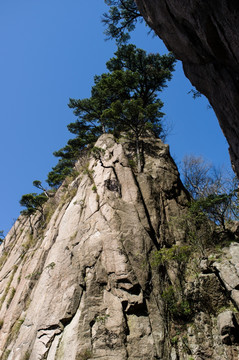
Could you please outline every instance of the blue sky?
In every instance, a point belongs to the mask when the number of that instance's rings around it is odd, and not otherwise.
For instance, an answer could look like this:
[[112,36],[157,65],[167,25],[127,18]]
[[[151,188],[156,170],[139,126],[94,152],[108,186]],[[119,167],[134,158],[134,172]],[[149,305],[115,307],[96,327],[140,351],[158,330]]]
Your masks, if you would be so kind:
[[[43,181],[47,178],[47,174],[58,160],[51,153],[64,146],[71,135],[65,126],[76,119],[67,105],[70,98],[82,98],[89,97],[94,75],[103,73],[106,69],[105,64],[108,59],[113,56],[116,47],[113,41],[105,41],[104,30],[100,17],[108,9],[103,0],[84,1],[80,0],[0,0],[0,129],[1,133],[0,150],[1,169],[0,184],[0,230],[8,231],[21,210],[19,202],[22,195],[36,190],[31,183],[36,179]],[[178,165],[185,154],[201,155],[218,166],[223,165],[229,168],[230,164],[226,141],[220,129],[216,118],[212,109],[208,109],[208,101],[202,97],[194,101],[188,93],[192,87],[183,74],[181,63],[178,61],[173,79],[160,97],[164,102],[165,121],[173,125],[172,134],[166,139],[170,146],[171,152]],[[164,53],[168,52],[160,39],[147,35],[148,30],[142,24],[132,36],[132,42],[147,51]]]

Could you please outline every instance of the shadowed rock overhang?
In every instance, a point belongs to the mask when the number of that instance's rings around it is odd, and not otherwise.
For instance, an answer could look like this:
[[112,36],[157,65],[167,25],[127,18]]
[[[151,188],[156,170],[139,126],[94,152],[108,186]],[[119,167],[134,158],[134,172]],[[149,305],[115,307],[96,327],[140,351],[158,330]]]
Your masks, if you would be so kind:
[[236,0],[218,0],[214,1],[194,0],[135,0],[140,11],[148,24],[158,35],[162,39],[169,50],[173,51],[177,58],[182,61],[185,74],[194,86],[203,94],[207,97],[215,112],[222,130],[228,142],[231,159],[235,171],[239,177],[239,55],[239,34],[238,30],[239,20],[239,2]]

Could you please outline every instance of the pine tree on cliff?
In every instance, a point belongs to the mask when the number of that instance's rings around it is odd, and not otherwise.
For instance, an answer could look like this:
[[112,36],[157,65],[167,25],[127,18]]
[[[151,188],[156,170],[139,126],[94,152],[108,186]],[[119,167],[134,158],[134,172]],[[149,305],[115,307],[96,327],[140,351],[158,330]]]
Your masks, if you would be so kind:
[[110,7],[108,13],[104,13],[103,18],[103,22],[106,27],[105,33],[108,39],[115,39],[118,44],[127,42],[130,37],[129,33],[135,29],[137,21],[143,22],[143,17],[139,12],[137,8],[136,4],[134,0],[105,0],[105,3]]
[[68,129],[78,136],[74,140],[77,144],[77,139],[82,141],[82,128],[86,129],[87,142],[91,133],[91,140],[93,140],[101,133],[109,132],[117,135],[122,131],[131,133],[135,141],[138,170],[140,172],[142,168],[140,157],[140,144],[139,140],[140,136],[146,135],[148,128],[158,137],[162,131],[161,120],[164,114],[160,111],[163,105],[162,101],[158,97],[158,93],[166,86],[166,82],[171,79],[174,68],[175,59],[173,55],[147,54],[143,49],[137,49],[135,45],[122,45],[118,49],[114,57],[109,60],[106,65],[109,72],[95,77],[95,84],[92,88],[91,94],[91,98],[75,100],[76,99],[70,99],[69,107],[74,109],[74,114],[78,117],[76,122],[68,125]]
[[112,133],[117,136],[122,131],[130,133],[135,143],[138,171],[142,169],[139,138],[147,133],[149,129],[158,137],[162,131],[161,120],[164,114],[160,111],[163,105],[157,94],[165,87],[167,82],[171,79],[174,68],[175,59],[172,54],[165,55],[153,54],[147,54],[143,49],[137,49],[135,45],[121,45],[117,50],[114,57],[109,60],[106,65],[108,72],[94,78],[94,85],[91,91],[91,97],[83,99],[70,99],[69,106],[77,117],[76,122],[68,124],[68,130],[75,135],[75,138],[69,140],[65,147],[53,154],[61,159],[49,174],[47,182],[51,186],[58,187],[62,182],[66,176],[70,174],[75,162],[86,148],[93,145],[101,134],[106,133]]
[[23,215],[28,216],[31,230],[32,234],[33,233],[33,229],[31,221],[31,215],[35,214],[38,210],[40,212],[43,220],[44,220],[44,213],[43,204],[47,201],[48,197],[44,194],[28,193],[30,194],[24,194],[19,202],[21,206],[25,207],[27,209],[22,210],[21,213]]

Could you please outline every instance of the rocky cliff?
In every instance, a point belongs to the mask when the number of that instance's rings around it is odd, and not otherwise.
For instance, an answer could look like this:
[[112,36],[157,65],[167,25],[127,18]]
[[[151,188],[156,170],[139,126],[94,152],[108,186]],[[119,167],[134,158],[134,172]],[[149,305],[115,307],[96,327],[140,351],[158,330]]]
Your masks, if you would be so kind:
[[79,173],[74,179],[68,179],[45,205],[44,217],[35,214],[30,227],[29,218],[20,216],[1,246],[0,273],[0,360],[84,360],[88,359],[141,360],[157,359],[186,360],[215,359],[219,360],[238,359],[238,321],[237,308],[239,304],[239,245],[232,241],[230,246],[211,251],[204,249],[203,255],[199,244],[192,253],[188,240],[186,227],[177,225],[187,213],[188,195],[182,186],[176,166],[169,154],[169,147],[156,139],[144,139],[144,171],[137,175],[130,141],[121,139],[116,141],[111,135],[103,135],[97,142],[95,155],[82,160],[76,165]]
[[232,162],[239,177],[239,113],[238,109],[239,99],[239,36],[238,32],[239,14],[239,4],[237,0],[230,0],[202,1],[194,0],[190,1],[186,0],[135,0],[140,11],[151,28],[153,28],[166,45],[169,50],[173,51],[177,58],[182,60],[185,73],[193,85],[208,98],[217,116],[223,132],[229,144],[229,149]]

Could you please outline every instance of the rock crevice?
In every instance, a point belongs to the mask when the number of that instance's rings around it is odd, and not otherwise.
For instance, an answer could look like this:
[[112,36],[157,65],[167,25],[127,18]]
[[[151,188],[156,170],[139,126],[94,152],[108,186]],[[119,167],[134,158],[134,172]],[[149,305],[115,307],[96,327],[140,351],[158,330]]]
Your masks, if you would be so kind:
[[[34,231],[32,235],[25,218],[21,216],[6,238],[5,247],[1,246],[0,291],[0,336],[1,360],[78,360],[87,359],[142,360],[169,359],[188,360],[188,354],[198,360],[210,355],[211,360],[218,360],[217,353],[222,354],[220,360],[227,360],[226,355],[230,341],[237,349],[235,333],[231,324],[237,329],[235,310],[232,316],[217,318],[218,304],[215,298],[228,305],[215,274],[206,272],[203,263],[201,275],[187,282],[185,293],[195,306],[194,326],[186,321],[182,327],[180,321],[170,322],[168,309],[170,304],[164,296],[172,296],[172,287],[178,288],[180,272],[174,261],[168,269],[153,264],[154,253],[161,248],[169,249],[184,242],[185,234],[172,226],[172,222],[185,213],[189,198],[181,183],[176,166],[170,156],[168,147],[157,139],[145,139],[145,163],[143,173],[138,174],[131,168],[128,158],[132,155],[126,142],[122,145],[115,141],[112,135],[102,135],[95,146],[104,150],[101,161],[92,156],[87,166],[72,183],[59,189],[55,196],[46,205],[47,210],[52,205],[51,216],[43,229],[36,215],[32,220]],[[233,254],[237,244],[225,251],[225,262],[214,261],[213,265],[223,283],[228,283],[227,275],[233,262],[233,269],[238,269],[237,259]],[[230,287],[230,295],[238,307],[237,283],[236,279]],[[182,308],[183,301],[179,297],[177,307]],[[208,285],[214,289],[206,296]],[[212,309],[212,315],[208,313],[209,304]],[[121,194],[117,190],[120,183]],[[225,329],[231,329],[225,334]]]

